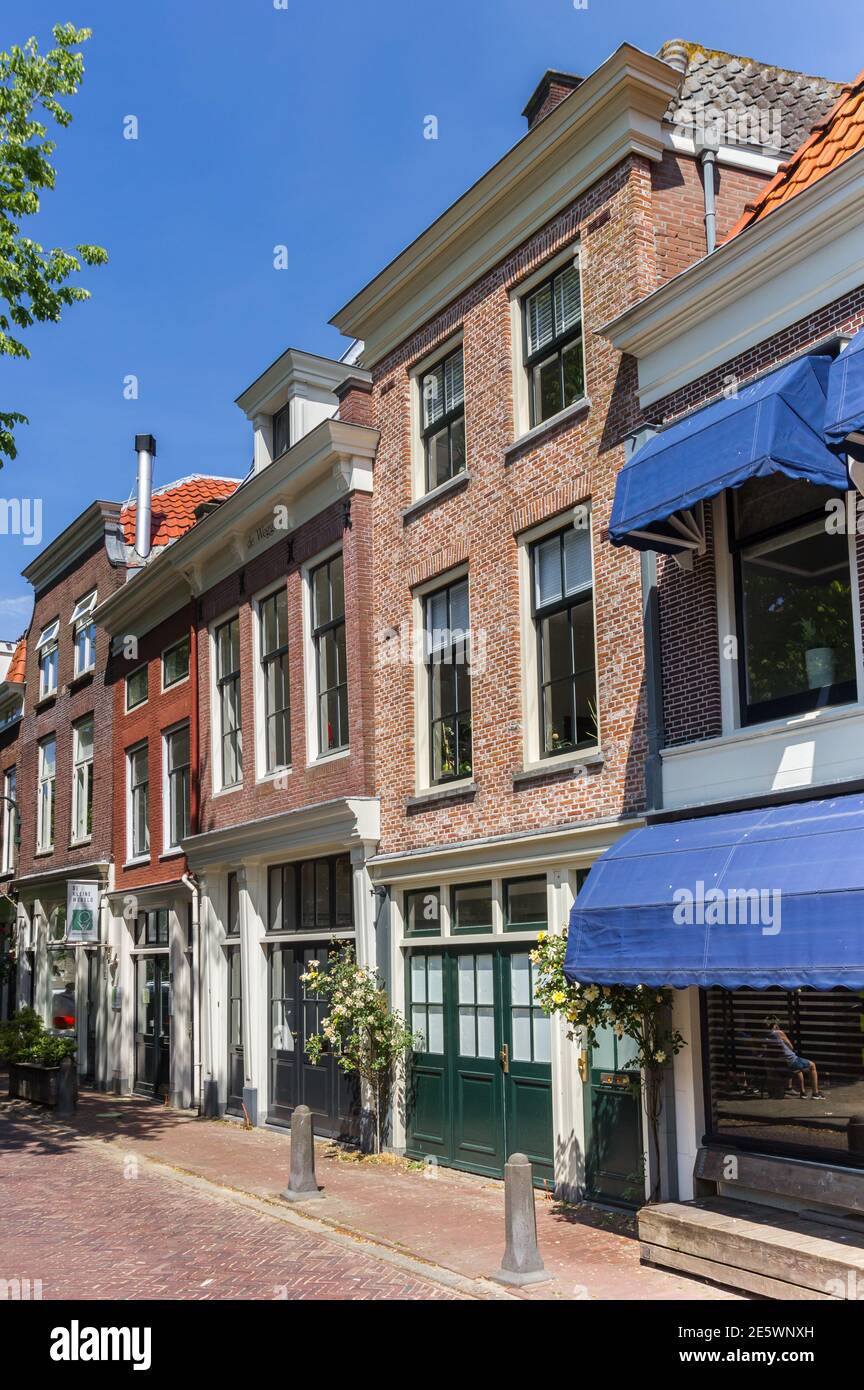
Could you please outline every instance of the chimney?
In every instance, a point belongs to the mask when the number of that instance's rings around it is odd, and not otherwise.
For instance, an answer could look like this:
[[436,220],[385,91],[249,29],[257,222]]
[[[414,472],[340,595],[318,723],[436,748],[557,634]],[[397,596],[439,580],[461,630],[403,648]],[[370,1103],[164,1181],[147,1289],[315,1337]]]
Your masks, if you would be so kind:
[[373,387],[370,374],[358,371],[344,379],[334,390],[339,402],[338,417],[341,421],[374,427],[375,423],[374,408],[372,398]]
[[522,114],[526,117],[529,130],[531,130],[580,85],[583,79],[575,75],[552,70],[547,70],[532,94]]
[[135,549],[140,559],[146,559],[150,552],[151,544],[151,508],[153,463],[156,453],[156,445],[154,437],[149,435],[136,435],[134,447],[138,457],[136,515],[136,534]]

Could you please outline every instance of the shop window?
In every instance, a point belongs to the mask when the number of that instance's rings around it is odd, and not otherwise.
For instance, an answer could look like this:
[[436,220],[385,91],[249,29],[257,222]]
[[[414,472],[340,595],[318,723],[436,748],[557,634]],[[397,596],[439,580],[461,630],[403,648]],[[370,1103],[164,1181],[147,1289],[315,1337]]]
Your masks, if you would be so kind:
[[268,873],[268,930],[293,932],[301,929],[308,932],[351,931],[354,925],[352,879],[350,855],[330,857],[271,866]]
[[708,1136],[748,1147],[822,1161],[864,1167],[864,1155],[853,1147],[849,1121],[864,1111],[864,997],[842,988],[825,991],[802,989],[794,991],[711,988],[703,993],[703,1024],[710,1097]]
[[510,880],[504,884],[505,930],[534,931],[546,930],[548,925],[547,886],[545,877]]
[[439,935],[441,931],[440,900],[440,891],[436,888],[407,891],[404,896],[404,935],[423,936]]
[[833,490],[773,476],[752,479],[728,495],[729,536],[734,574],[741,722],[745,725],[802,713],[816,708],[854,701],[857,697],[852,589],[848,536],[832,532],[826,524],[826,504],[834,495]]
[[493,928],[493,895],[491,882],[455,885],[451,890],[451,931],[455,934],[473,932],[490,932]]

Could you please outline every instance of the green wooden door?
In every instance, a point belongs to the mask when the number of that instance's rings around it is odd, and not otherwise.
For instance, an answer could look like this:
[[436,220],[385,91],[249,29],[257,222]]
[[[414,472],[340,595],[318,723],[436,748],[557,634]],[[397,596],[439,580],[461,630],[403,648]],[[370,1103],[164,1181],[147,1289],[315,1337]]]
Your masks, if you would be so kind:
[[612,1029],[604,1029],[599,1034],[590,1059],[589,1082],[585,1089],[586,1159],[586,1193],[591,1199],[639,1206],[644,1200],[643,1148],[639,1075],[632,1065],[636,1045],[629,1039],[617,1039]]
[[408,1100],[408,1153],[433,1158],[449,1166],[500,1177],[508,1154],[522,1150],[533,1160],[537,1181],[552,1177],[551,1075],[548,1020],[533,1004],[533,984],[528,950],[517,948],[467,948],[412,952],[408,962],[408,997],[412,1027],[424,1037],[424,1046],[414,1054]]

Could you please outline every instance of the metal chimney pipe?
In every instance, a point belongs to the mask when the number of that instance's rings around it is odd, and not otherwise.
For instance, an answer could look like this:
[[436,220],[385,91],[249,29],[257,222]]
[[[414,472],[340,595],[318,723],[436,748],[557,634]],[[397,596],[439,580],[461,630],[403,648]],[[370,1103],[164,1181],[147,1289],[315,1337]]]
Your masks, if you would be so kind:
[[135,548],[139,558],[146,559],[150,552],[151,544],[151,508],[153,460],[156,454],[156,445],[154,437],[148,434],[135,436],[135,448],[138,458],[137,475],[136,538]]

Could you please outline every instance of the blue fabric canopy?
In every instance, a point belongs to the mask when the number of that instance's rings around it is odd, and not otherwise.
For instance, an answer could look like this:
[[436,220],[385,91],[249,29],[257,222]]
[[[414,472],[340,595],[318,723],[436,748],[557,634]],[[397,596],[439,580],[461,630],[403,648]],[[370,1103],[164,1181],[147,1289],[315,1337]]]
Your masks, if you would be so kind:
[[618,476],[609,532],[613,544],[627,544],[639,549],[676,553],[684,548],[673,518],[725,490],[740,486],[750,478],[778,473],[845,492],[850,488],[845,464],[827,448],[823,435],[830,357],[815,355],[802,357],[742,388],[736,395],[718,400],[672,425],[649,440],[630,457]]
[[847,452],[858,460],[864,460],[864,330],[861,330],[833,362],[829,372],[826,413],[824,432],[829,445],[837,451]]
[[864,989],[864,795],[857,795],[653,824],[627,834],[595,862],[571,910],[565,966],[569,980],[598,984],[798,988],[803,987]]

